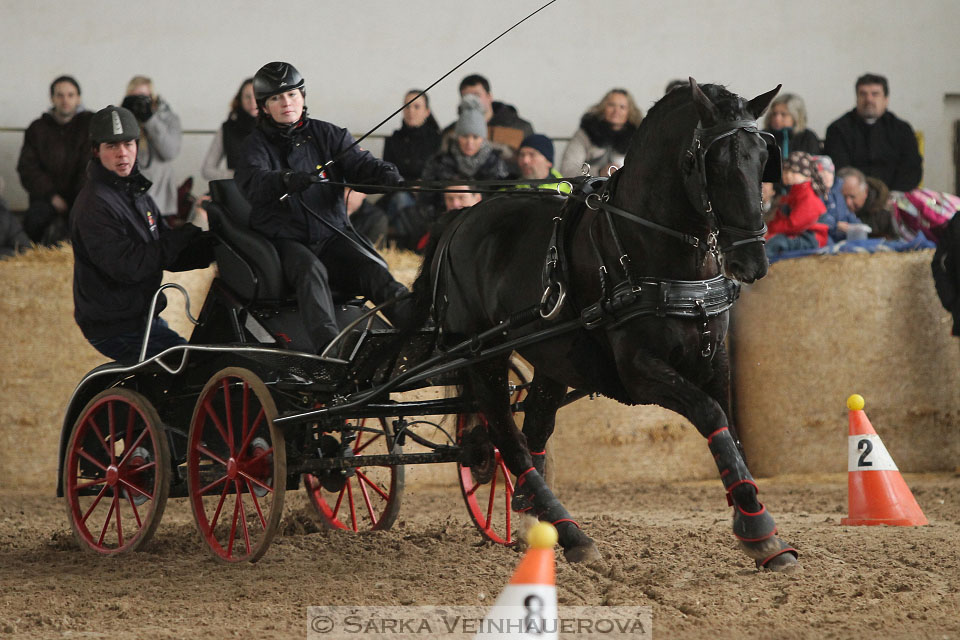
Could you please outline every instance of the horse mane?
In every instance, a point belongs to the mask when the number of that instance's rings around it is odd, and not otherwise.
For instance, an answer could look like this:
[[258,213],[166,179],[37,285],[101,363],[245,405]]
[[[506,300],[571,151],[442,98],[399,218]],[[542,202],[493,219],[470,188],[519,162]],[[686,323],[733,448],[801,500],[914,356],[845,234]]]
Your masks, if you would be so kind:
[[[693,97],[690,88],[686,87],[676,89],[667,94],[654,103],[641,123],[637,135],[644,135],[645,130],[659,125],[659,121],[668,114],[679,108],[693,103]],[[746,101],[741,97],[728,90],[723,85],[711,84],[704,84],[699,87],[717,108],[722,118],[732,120],[740,118],[746,109]]]

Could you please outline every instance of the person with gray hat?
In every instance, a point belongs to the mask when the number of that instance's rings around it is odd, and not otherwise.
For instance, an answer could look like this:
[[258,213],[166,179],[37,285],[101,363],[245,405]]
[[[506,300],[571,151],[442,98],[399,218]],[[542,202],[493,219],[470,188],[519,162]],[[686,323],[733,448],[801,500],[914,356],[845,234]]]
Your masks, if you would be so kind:
[[[93,157],[88,166],[86,184],[77,196],[70,214],[74,267],[73,289],[76,321],[86,339],[103,355],[125,364],[137,363],[142,345],[151,301],[161,284],[163,271],[184,271],[208,266],[213,260],[212,237],[190,223],[171,230],[163,220],[155,202],[148,193],[151,183],[140,171],[137,156],[140,129],[136,118],[128,109],[111,105],[97,112],[90,121],[90,139]],[[154,312],[146,354],[148,358],[185,341],[158,316],[166,302],[162,295]]]
[[[459,106],[459,117],[455,126],[456,144],[445,151],[441,151],[428,161],[421,176],[424,181],[444,181],[454,179],[479,180],[496,180],[508,178],[509,172],[508,168],[499,151],[490,145],[487,139],[487,124],[482,104],[476,96],[467,93]],[[441,198],[434,194],[421,194],[427,197],[426,202],[434,206],[437,211],[442,210]]]

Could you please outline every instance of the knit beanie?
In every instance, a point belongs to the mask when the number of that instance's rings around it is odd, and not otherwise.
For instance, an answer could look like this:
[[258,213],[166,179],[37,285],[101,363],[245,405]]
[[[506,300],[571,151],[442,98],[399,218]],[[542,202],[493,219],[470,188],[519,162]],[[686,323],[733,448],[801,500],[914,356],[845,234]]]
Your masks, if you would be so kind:
[[806,152],[800,151],[792,151],[784,162],[783,169],[788,170],[792,172],[801,174],[811,181],[814,191],[822,198],[826,192],[825,185],[817,169],[817,162],[814,156]]
[[834,163],[830,156],[824,155],[817,156],[814,156],[814,160],[816,161],[818,170],[824,172],[831,174],[835,174],[836,172]]
[[475,135],[486,139],[488,134],[487,122],[484,113],[483,107],[478,97],[469,94],[464,96],[459,108],[459,118],[456,125],[455,131],[458,136]]
[[554,146],[551,140],[546,136],[542,134],[532,134],[524,139],[519,148],[528,147],[534,149],[540,153],[552,164],[554,161]]

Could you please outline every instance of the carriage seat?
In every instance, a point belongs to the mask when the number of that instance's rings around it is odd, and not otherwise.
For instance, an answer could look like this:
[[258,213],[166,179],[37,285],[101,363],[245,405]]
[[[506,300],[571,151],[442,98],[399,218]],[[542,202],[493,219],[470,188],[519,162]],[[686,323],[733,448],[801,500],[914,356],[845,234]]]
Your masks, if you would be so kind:
[[214,249],[221,279],[245,302],[277,302],[294,297],[293,293],[284,281],[282,266],[276,248],[265,236],[250,229],[249,218],[251,207],[240,192],[233,179],[210,181],[211,200],[204,203],[211,230],[223,241]]

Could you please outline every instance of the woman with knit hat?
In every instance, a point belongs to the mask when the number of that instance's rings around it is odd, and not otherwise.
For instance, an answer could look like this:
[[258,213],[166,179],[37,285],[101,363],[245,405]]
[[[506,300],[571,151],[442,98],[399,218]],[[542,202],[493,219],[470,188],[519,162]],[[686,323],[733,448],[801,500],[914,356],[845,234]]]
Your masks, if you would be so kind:
[[781,198],[769,223],[765,249],[769,258],[773,258],[784,252],[818,248],[826,245],[828,233],[827,225],[818,222],[821,215],[827,211],[822,198],[826,193],[826,188],[817,170],[816,162],[810,154],[802,151],[793,151],[783,164],[782,181],[790,190]]
[[[468,93],[463,99],[459,108],[459,116],[455,129],[457,143],[448,150],[440,152],[428,161],[423,171],[422,179],[426,181],[459,179],[474,180],[497,180],[507,178],[509,174],[508,168],[499,151],[492,147],[487,140],[487,125],[482,104],[476,96]],[[430,197],[427,201],[441,211],[441,199],[434,194],[423,194]]]

